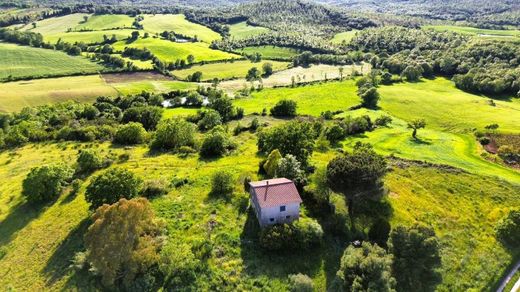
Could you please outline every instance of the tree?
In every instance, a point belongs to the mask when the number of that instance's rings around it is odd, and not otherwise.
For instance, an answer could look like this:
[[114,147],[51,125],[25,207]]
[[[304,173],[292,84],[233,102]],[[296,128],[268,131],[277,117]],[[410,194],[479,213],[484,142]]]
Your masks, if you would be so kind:
[[132,145],[144,143],[148,139],[148,134],[144,128],[141,123],[135,122],[131,122],[122,126],[118,129],[114,137],[114,142],[118,144],[125,145]]
[[276,105],[270,110],[272,116],[279,117],[292,117],[296,116],[296,111],[297,105],[295,101],[291,100],[284,99],[279,101],[278,101]]
[[231,142],[229,137],[225,131],[222,127],[218,127],[213,129],[210,133],[206,134],[200,149],[200,155],[203,157],[216,157],[223,156],[230,149],[234,148],[234,144]]
[[406,67],[401,74],[408,82],[415,82],[419,80],[422,75],[422,69],[420,66],[410,65]]
[[233,175],[229,172],[224,170],[225,171],[218,171],[214,173],[213,174],[211,178],[211,193],[216,196],[225,196],[229,195],[233,193],[234,185]]
[[183,146],[189,146],[191,147],[195,145],[195,125],[192,124],[182,119],[178,118],[168,119],[161,122],[159,124],[151,145],[152,149],[161,150],[172,150],[176,151]]
[[328,141],[333,144],[338,142],[345,138],[345,131],[340,125],[336,124],[334,124],[326,129],[325,134],[326,137]]
[[386,247],[389,236],[389,234],[391,230],[391,226],[387,219],[379,218],[375,220],[375,221],[370,228],[368,235],[368,238],[373,242],[377,244],[382,247]]
[[267,62],[262,65],[263,77],[268,77],[272,75],[273,73],[273,67],[271,63]]
[[120,279],[123,285],[129,285],[135,280],[136,276],[147,272],[149,268],[156,264],[159,259],[158,251],[162,245],[163,224],[156,219],[152,208],[148,201],[143,198],[128,200],[122,199],[112,205],[104,205],[98,208],[92,217],[93,222],[88,229],[84,238],[87,255],[87,259],[95,270],[101,276],[102,284],[109,288],[114,288]]
[[132,107],[126,110],[125,111],[122,118],[122,122],[125,123],[133,122],[137,122],[141,123],[146,130],[155,130],[158,124],[162,118],[163,108],[156,106],[141,106],[137,107]]
[[278,165],[276,169],[276,177],[280,177],[289,179],[293,181],[300,186],[305,183],[304,172],[301,167],[301,163],[296,159],[296,157],[288,153],[286,156],[279,160]]
[[291,292],[313,292],[314,290],[314,284],[312,280],[309,276],[299,273],[300,274],[289,275],[290,289]]
[[112,168],[95,177],[87,187],[85,194],[86,201],[90,203],[90,208],[95,210],[96,209],[104,204],[114,204],[123,198],[130,199],[137,197],[142,187],[143,183],[142,179],[126,169],[118,168]]
[[351,245],[347,247],[341,259],[340,268],[337,274],[342,284],[343,288],[347,291],[394,291],[394,287],[396,282],[392,275],[392,256],[387,254],[385,250],[376,245],[375,246],[365,241],[359,249]]
[[335,192],[343,194],[347,200],[348,206],[348,211],[351,218],[352,227],[354,228],[354,204],[358,201],[369,199],[375,199],[381,197],[383,185],[382,180],[387,171],[387,164],[384,158],[376,153],[370,145],[357,143],[352,153],[346,153],[331,160],[327,166],[327,181],[329,188]]
[[64,186],[72,177],[73,172],[69,167],[58,164],[53,165],[48,165],[32,168],[27,176],[23,181],[22,186],[22,194],[30,203],[41,203],[50,201],[57,198],[60,194]]
[[417,133],[418,129],[420,129],[425,128],[426,124],[426,123],[424,119],[415,119],[408,123],[408,128],[413,129],[412,136],[415,139],[417,139]]
[[203,75],[203,73],[199,71],[197,71],[187,77],[188,81],[193,82],[201,82]]
[[164,276],[165,287],[168,290],[176,290],[180,287],[187,286],[195,281],[197,274],[197,270],[201,262],[195,257],[189,244],[175,243],[177,242],[171,242],[161,249],[159,268]]
[[211,102],[209,106],[210,108],[215,110],[219,113],[221,117],[223,122],[225,122],[229,121],[235,117],[236,115],[236,110],[231,99],[227,97],[219,97],[221,98],[216,98]]
[[197,124],[199,129],[199,130],[204,131],[210,130],[217,126],[221,125],[222,123],[222,119],[220,115],[217,111],[210,109],[204,112],[203,111],[203,115],[202,120],[201,118]]
[[84,149],[79,152],[79,154],[77,160],[78,168],[78,172],[83,173],[89,173],[101,168],[102,166],[102,159],[97,151],[96,151],[92,149]]
[[131,40],[134,41],[138,39],[136,38],[138,38],[140,34],[139,35],[139,31],[132,31],[131,36]]
[[511,246],[520,246],[520,209],[515,209],[517,210],[512,210],[504,217],[500,220],[495,228],[496,233],[498,239],[507,244]]
[[246,76],[246,80],[249,81],[255,81],[260,79],[260,72],[257,67],[252,67],[252,68],[248,70],[248,72]]
[[358,90],[358,94],[359,96],[362,100],[362,106],[368,108],[373,109],[377,108],[377,104],[380,98],[380,96],[376,88],[371,86],[369,87],[362,87]]
[[187,63],[190,64],[194,63],[195,59],[195,57],[191,54],[187,56]]
[[272,178],[275,177],[279,162],[282,158],[282,156],[279,150],[275,149],[269,154],[266,161],[263,165],[263,168],[268,176],[268,177]]
[[433,291],[436,283],[441,279],[436,269],[441,265],[441,259],[439,253],[439,243],[432,228],[416,225],[409,228],[401,226],[399,226],[390,232],[389,247],[389,251],[394,257],[393,269],[397,282],[397,291]]

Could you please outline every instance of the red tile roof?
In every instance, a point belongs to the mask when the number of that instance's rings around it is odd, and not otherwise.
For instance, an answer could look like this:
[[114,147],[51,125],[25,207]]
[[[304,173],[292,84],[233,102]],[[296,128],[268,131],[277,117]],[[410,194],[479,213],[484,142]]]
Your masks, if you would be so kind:
[[284,205],[291,203],[301,203],[302,200],[297,190],[295,185],[292,181],[285,178],[276,178],[278,179],[273,179],[255,182],[251,182],[250,185],[253,190],[257,200],[261,208],[266,208],[279,206]]

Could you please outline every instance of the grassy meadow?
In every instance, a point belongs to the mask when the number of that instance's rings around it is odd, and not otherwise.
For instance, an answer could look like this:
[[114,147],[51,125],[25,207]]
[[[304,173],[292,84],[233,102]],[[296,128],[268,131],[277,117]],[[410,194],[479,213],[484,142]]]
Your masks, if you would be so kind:
[[152,33],[161,33],[165,31],[173,31],[178,34],[194,37],[196,36],[199,40],[207,43],[211,43],[211,41],[220,39],[221,37],[219,34],[204,26],[188,21],[183,14],[157,14],[153,15],[144,15],[144,19],[141,23],[145,31]]
[[344,43],[348,44],[354,37],[358,31],[359,30],[352,30],[350,31],[342,32],[335,35],[334,36],[331,41],[332,43],[336,44],[340,44]]
[[89,15],[87,21],[82,20],[79,25],[75,26],[73,30],[104,30],[124,28],[132,28],[132,23],[133,25],[134,18],[130,16],[121,14],[120,15],[114,14],[106,14],[102,15]]
[[423,26],[424,29],[431,29],[439,31],[451,31],[463,34],[467,34],[477,36],[483,38],[510,40],[520,41],[520,30],[508,29],[510,30],[500,30],[484,29],[472,27],[465,26],[445,25],[433,25],[429,26]]
[[288,68],[289,64],[288,62],[269,61],[262,61],[257,63],[253,63],[248,60],[241,60],[239,61],[207,64],[201,65],[195,65],[190,68],[186,69],[172,71],[172,74],[176,77],[184,80],[190,75],[198,71],[203,72],[202,80],[207,81],[213,80],[215,78],[222,80],[228,79],[243,78],[246,76],[249,69],[256,67],[261,70],[264,63],[272,63],[274,71],[280,71]]
[[239,53],[244,54],[249,54],[260,53],[264,59],[291,59],[295,56],[302,52],[292,48],[281,47],[275,46],[256,46],[254,47],[246,47],[238,51]]
[[230,30],[230,34],[232,38],[237,39],[243,39],[269,32],[271,30],[269,29],[264,27],[258,26],[253,26],[244,21],[245,22],[241,22],[233,24],[229,26]]
[[150,38],[140,38],[130,43],[126,41],[120,41],[113,44],[114,49],[121,52],[123,51],[125,47],[146,48],[150,50],[157,58],[164,62],[174,62],[178,59],[186,59],[189,55],[193,55],[195,58],[195,62],[224,60],[236,58],[240,58],[242,56],[221,51],[210,49],[208,44],[200,42],[192,43],[178,43],[167,40],[149,37]]
[[73,74],[78,74],[95,73],[106,69],[102,65],[92,62],[88,58],[70,56],[64,52],[5,43],[0,42],[0,74],[0,80],[4,80],[10,76],[14,78],[35,78],[53,76],[59,76]]

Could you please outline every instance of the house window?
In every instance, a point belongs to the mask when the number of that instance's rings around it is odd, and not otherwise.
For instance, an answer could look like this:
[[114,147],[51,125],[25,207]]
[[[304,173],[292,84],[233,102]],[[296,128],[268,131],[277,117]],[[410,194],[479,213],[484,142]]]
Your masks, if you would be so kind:
[[270,218],[270,222],[274,222],[274,218]]
[[290,219],[291,216],[287,215],[286,218],[286,219]]
[[282,212],[286,211],[286,206],[280,206],[280,212]]

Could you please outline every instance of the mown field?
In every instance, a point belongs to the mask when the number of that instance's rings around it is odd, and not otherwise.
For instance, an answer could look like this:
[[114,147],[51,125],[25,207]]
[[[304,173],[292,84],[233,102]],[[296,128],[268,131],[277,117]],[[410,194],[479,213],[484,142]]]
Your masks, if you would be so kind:
[[134,94],[140,93],[144,91],[166,92],[174,90],[195,89],[198,84],[171,80],[159,79],[148,79],[144,77],[137,80],[133,78],[121,77],[115,78],[111,83],[104,80],[113,74],[103,75],[95,75],[52,78],[35,80],[0,83],[0,112],[12,112],[21,110],[24,106],[34,106],[52,103],[63,102],[69,100],[74,100],[82,102],[91,102],[99,96],[112,96]]
[[73,30],[104,30],[126,28],[132,28],[132,24],[134,20],[132,16],[125,15],[104,14],[104,15],[89,15],[87,21],[82,20],[79,25],[75,26]]
[[475,35],[484,38],[493,38],[507,40],[514,40],[519,41],[520,35],[520,30],[499,30],[483,29],[472,27],[465,26],[445,25],[434,25],[430,26],[423,26],[424,29],[432,29],[440,31],[451,31],[463,34]]
[[240,61],[208,64],[202,65],[195,65],[190,68],[186,69],[172,71],[173,75],[180,79],[186,79],[190,75],[198,71],[203,73],[202,80],[206,81],[210,81],[216,78],[221,80],[239,78],[244,78],[247,74],[248,70],[256,66],[261,72],[263,64],[267,63],[271,63],[274,71],[280,71],[288,68],[289,64],[288,62],[269,61],[262,61],[257,63],[253,63],[247,60],[242,60]]
[[239,53],[249,54],[250,55],[256,53],[260,53],[264,59],[290,59],[302,52],[295,49],[291,48],[272,46],[256,46],[254,47],[246,47],[240,50],[239,49]]
[[225,60],[236,58],[236,59],[241,58],[241,56],[221,51],[210,49],[208,44],[200,42],[194,43],[178,43],[167,40],[149,37],[150,38],[141,38],[129,43],[126,41],[120,41],[113,44],[114,49],[121,52],[123,51],[125,47],[146,48],[150,50],[157,58],[164,62],[174,62],[178,59],[186,60],[189,55],[193,55],[195,58],[195,62]]
[[271,30],[269,29],[264,27],[258,26],[253,26],[244,21],[245,22],[241,22],[233,24],[229,26],[230,30],[230,34],[233,38],[238,39],[242,39],[247,38],[269,32]]
[[219,34],[204,26],[188,21],[183,14],[157,14],[155,15],[144,15],[144,19],[141,23],[145,31],[152,33],[161,33],[165,31],[174,31],[175,33],[192,37],[197,37],[201,41],[209,43],[214,40],[217,40],[221,38]]
[[35,78],[51,76],[60,76],[64,75],[94,73],[107,69],[99,64],[92,62],[88,58],[70,56],[63,52],[5,43],[0,42],[0,80],[5,80],[10,76],[14,78]]

